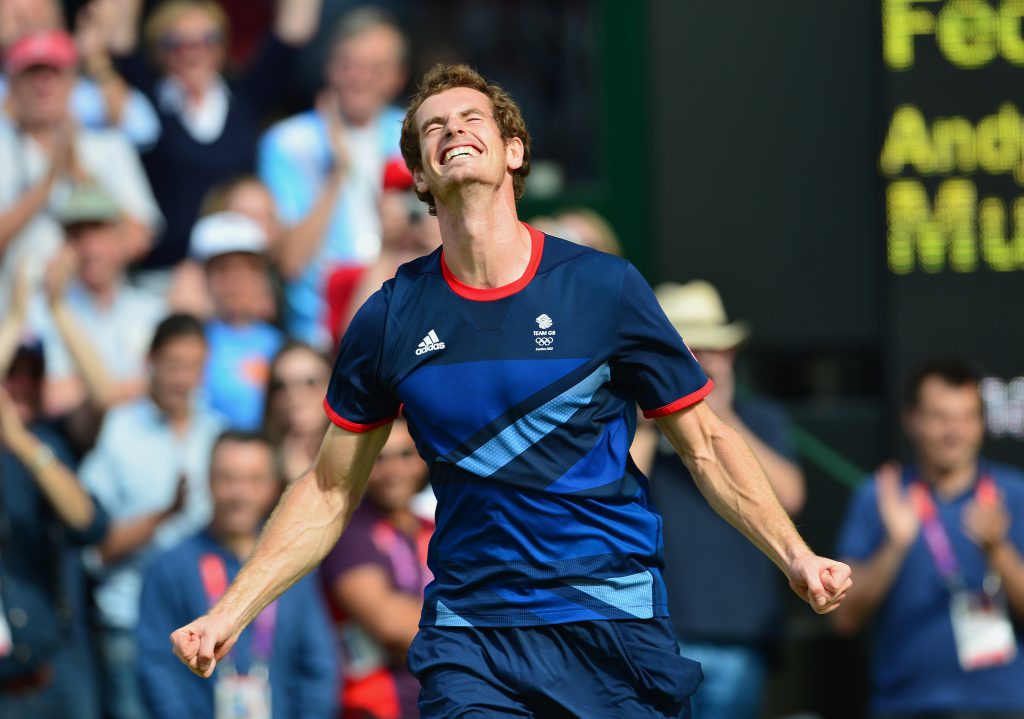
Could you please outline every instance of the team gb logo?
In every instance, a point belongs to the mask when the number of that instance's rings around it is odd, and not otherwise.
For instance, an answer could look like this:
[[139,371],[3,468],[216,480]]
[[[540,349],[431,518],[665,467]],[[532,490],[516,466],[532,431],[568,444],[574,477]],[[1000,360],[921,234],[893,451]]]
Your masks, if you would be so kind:
[[546,314],[542,314],[535,319],[540,329],[545,330],[551,327],[553,323],[552,319]]

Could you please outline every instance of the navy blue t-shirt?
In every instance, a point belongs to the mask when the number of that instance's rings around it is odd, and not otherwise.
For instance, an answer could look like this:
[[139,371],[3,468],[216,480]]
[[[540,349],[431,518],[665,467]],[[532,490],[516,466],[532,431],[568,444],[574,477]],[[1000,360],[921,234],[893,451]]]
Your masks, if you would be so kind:
[[623,260],[531,230],[532,254],[528,269],[517,282],[488,291],[462,285],[446,268],[441,250],[404,266],[360,309],[343,339],[325,404],[330,419],[345,429],[362,432],[391,422],[402,405],[415,441],[428,466],[439,505],[427,562],[435,578],[426,591],[422,624],[444,626],[520,626],[603,619],[664,617],[667,613],[662,566],[661,518],[650,506],[647,481],[629,458],[637,402],[649,417],[669,414],[703,399],[712,386],[635,268]]
[[[872,710],[884,714],[906,714],[940,710],[1024,712],[1024,646],[1018,625],[1016,658],[1006,666],[965,672],[959,665],[950,614],[950,592],[942,581],[920,532],[875,619],[872,676],[873,683]],[[869,560],[887,537],[878,509],[876,485],[873,481],[865,483],[853,496],[838,540],[837,553],[840,558],[857,562]],[[931,494],[961,569],[966,588],[981,590],[987,566],[982,550],[962,530],[963,510],[974,497],[974,488],[949,502]],[[1000,491],[1011,518],[1009,539],[1019,552],[1024,552],[1024,475],[1019,470],[984,461],[981,471],[991,477]],[[904,487],[915,479],[916,469],[908,467],[903,470]]]

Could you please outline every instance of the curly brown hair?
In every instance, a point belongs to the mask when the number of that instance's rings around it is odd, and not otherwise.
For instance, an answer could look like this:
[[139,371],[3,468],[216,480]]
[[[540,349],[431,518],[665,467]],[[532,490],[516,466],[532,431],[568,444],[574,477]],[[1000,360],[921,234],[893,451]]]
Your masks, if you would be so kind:
[[[401,154],[410,170],[422,169],[419,130],[415,125],[415,115],[424,101],[432,96],[453,88],[469,88],[480,92],[490,99],[493,110],[493,116],[502,138],[506,140],[516,137],[522,141],[524,149],[522,166],[512,171],[515,200],[521,199],[525,191],[527,176],[530,170],[531,140],[520,109],[508,93],[497,84],[490,83],[472,68],[464,64],[449,65],[436,64],[423,77],[410,103],[403,121],[400,144]],[[436,215],[436,204],[431,192],[417,192],[418,198],[427,204],[431,215]]]

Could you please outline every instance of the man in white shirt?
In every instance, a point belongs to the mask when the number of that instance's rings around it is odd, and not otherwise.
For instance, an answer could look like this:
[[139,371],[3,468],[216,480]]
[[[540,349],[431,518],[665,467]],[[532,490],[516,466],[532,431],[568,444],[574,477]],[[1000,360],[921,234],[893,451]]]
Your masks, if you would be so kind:
[[[27,34],[9,47],[4,60],[10,82],[8,107],[12,122],[0,124],[0,220],[0,286],[12,281],[15,268],[27,261],[32,276],[38,280],[46,263],[62,245],[64,232],[52,212],[65,202],[74,183],[91,179],[108,191],[123,211],[127,246],[132,259],[146,252],[162,219],[136,152],[118,131],[76,130],[68,109],[68,98],[75,84],[77,55],[73,39],[65,31],[49,30]],[[6,300],[1,298],[0,313],[6,310]]]

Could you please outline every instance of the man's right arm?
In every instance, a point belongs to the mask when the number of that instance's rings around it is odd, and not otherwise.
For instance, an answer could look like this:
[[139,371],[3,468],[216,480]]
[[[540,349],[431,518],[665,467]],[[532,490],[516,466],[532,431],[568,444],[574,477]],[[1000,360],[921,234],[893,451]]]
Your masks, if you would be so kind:
[[362,496],[371,469],[390,432],[391,424],[358,434],[333,425],[326,432],[315,466],[289,487],[266,525],[252,556],[220,601],[205,615],[170,635],[174,652],[197,676],[210,677],[217,663],[231,648],[244,628],[271,602],[320,563],[337,541]]

